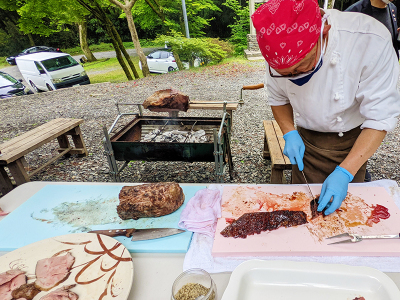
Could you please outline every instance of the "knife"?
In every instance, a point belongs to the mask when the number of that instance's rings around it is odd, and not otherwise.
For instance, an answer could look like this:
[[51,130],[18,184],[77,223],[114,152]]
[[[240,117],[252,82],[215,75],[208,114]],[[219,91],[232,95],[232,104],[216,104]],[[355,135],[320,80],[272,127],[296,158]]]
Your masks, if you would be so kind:
[[87,232],[89,233],[93,233],[106,235],[112,237],[121,236],[132,237],[131,241],[138,241],[154,239],[165,237],[185,232],[185,230],[174,228],[156,228],[140,229],[131,228],[127,229],[123,229],[101,230],[95,230]]
[[312,199],[316,199],[315,198],[312,192],[307,180],[305,176],[304,171],[301,171],[302,174],[307,185],[309,191],[312,197]]

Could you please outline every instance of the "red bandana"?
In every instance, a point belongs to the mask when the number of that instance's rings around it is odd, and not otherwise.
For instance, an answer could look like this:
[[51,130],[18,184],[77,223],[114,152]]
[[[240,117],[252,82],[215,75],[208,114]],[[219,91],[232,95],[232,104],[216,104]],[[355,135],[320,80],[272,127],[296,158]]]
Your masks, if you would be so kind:
[[315,45],[320,37],[322,23],[321,18],[320,9],[316,0],[271,0],[258,8],[252,16],[252,21],[257,33],[257,39],[261,53],[272,68],[277,69],[284,69],[294,65],[304,58]]

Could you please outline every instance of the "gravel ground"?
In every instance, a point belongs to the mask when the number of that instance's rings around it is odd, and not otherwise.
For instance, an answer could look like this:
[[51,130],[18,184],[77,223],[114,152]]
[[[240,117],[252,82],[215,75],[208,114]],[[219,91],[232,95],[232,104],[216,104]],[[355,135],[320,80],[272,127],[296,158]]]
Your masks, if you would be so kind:
[[[63,117],[85,119],[81,127],[89,155],[85,157],[72,156],[67,158],[60,159],[32,178],[33,181],[66,181],[111,182],[109,170],[102,143],[103,135],[102,126],[110,127],[117,116],[115,102],[141,103],[155,91],[168,88],[174,88],[188,95],[191,100],[214,101],[237,101],[240,97],[241,86],[262,83],[264,74],[264,64],[260,60],[244,64],[232,63],[220,66],[213,66],[194,71],[184,71],[152,76],[142,79],[118,84],[104,83],[78,87],[31,95],[0,101],[1,116],[0,121],[0,141],[6,141],[54,118]],[[263,89],[242,92],[245,104],[233,113],[233,131],[231,144],[235,173],[233,180],[225,171],[224,181],[230,183],[269,183],[271,162],[262,158],[263,144],[263,135],[262,120],[273,118]],[[121,182],[149,182],[172,181],[184,183],[204,183],[216,181],[214,163],[204,162],[195,163],[181,162],[159,162],[131,161],[121,175]],[[388,134],[379,149],[369,161],[369,169],[373,180],[384,179],[393,179],[400,185],[400,172],[398,164],[399,135],[400,129],[398,124],[394,132]],[[57,140],[32,152],[26,156],[29,168],[33,170],[45,162],[56,153]],[[221,116],[221,111],[194,110],[186,113],[181,112],[179,116]],[[155,114],[145,110],[146,116]],[[122,125],[132,118],[126,118],[124,122],[118,123]],[[136,111],[130,107],[126,112]],[[168,115],[163,112],[156,115]]]

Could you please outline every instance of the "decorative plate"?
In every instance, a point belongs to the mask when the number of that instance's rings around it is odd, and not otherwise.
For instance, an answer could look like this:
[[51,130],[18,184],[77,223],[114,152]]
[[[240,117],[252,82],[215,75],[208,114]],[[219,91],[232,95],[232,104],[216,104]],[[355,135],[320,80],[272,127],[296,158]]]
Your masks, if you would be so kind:
[[72,267],[68,278],[63,282],[46,292],[43,291],[36,295],[33,300],[38,300],[46,294],[65,285],[77,284],[70,290],[77,294],[81,300],[126,300],[130,292],[133,280],[133,264],[131,256],[128,250],[117,240],[107,236],[87,233],[79,233],[59,236],[39,241],[15,250],[0,257],[0,273],[4,272],[11,269],[19,269],[26,272],[29,284],[35,281],[35,270],[37,261],[59,255],[64,255],[68,252],[75,257],[75,261]]

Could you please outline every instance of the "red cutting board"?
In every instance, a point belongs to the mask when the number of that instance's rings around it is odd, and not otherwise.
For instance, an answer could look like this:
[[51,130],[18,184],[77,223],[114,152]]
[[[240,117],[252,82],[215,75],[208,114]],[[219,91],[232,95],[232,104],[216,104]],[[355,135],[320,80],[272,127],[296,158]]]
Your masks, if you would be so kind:
[[[342,220],[340,226],[328,219],[320,217],[316,222],[288,228],[280,228],[276,230],[248,236],[244,239],[240,238],[224,237],[219,233],[228,225],[226,218],[236,218],[243,213],[243,202],[248,206],[245,210],[259,211],[264,197],[278,198],[282,195],[292,194],[296,192],[302,192],[303,197],[309,203],[308,191],[306,186],[300,185],[243,185],[241,186],[225,186],[222,199],[222,216],[218,221],[212,251],[213,257],[240,256],[322,256],[400,256],[400,239],[372,240],[366,240],[356,243],[327,245],[334,240],[326,240],[325,237],[335,235],[330,233],[337,225],[339,229],[354,233],[359,233],[367,235],[380,234],[398,234],[400,230],[400,210],[383,187],[370,187],[350,186],[349,191],[352,195],[353,202],[361,206],[371,206],[379,204],[388,208],[390,215],[389,219],[384,219],[370,227],[365,225],[354,226],[356,222],[347,228]],[[312,185],[311,188],[314,195],[319,195],[322,185]],[[335,222],[339,219],[338,215],[335,211],[330,218],[336,218]],[[236,213],[233,208],[237,202]],[[265,206],[261,210],[265,210]]]

